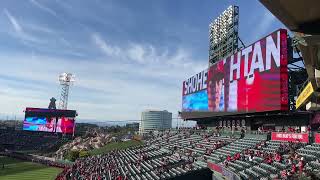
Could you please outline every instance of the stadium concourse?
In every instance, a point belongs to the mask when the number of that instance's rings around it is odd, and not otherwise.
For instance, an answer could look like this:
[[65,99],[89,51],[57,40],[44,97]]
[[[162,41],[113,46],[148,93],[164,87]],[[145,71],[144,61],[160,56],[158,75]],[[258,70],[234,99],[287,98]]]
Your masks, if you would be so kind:
[[214,176],[208,170],[208,166],[214,165],[223,168],[231,174],[234,179],[297,179],[302,176],[310,179],[314,179],[320,176],[319,152],[320,148],[320,144],[309,144],[297,142],[286,142],[267,140],[266,134],[247,134],[244,138],[237,137],[223,136],[214,131],[189,129],[181,129],[179,130],[169,130],[162,132],[146,141],[144,145],[122,150],[110,152],[106,154],[77,159],[71,167],[66,167],[62,173],[58,175],[57,180],[74,179],[87,179],[110,180],[115,179],[119,180],[126,179],[134,180],[159,179],[210,179],[213,177],[218,177],[218,173],[214,172]]

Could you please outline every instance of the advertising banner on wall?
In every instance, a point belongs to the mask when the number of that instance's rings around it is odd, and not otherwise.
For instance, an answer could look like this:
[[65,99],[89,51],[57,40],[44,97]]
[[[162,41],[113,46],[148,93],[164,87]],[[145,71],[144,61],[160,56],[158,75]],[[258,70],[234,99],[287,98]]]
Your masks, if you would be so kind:
[[182,91],[182,112],[198,112],[237,113],[259,112],[279,110],[288,110],[288,89],[287,48],[287,31],[283,29],[274,32],[251,45],[232,55],[215,63],[208,69],[203,71],[184,81]]
[[277,132],[272,132],[271,136],[271,140],[281,141],[285,141],[302,142],[308,143],[309,142],[308,133],[293,133]]
[[311,96],[314,91],[313,87],[310,81],[300,94],[297,98],[296,103],[296,107],[297,109]]
[[315,143],[320,144],[320,134],[319,133],[315,133]]
[[241,180],[241,178],[236,174],[219,164],[216,164],[210,161],[207,162],[207,167],[214,172],[220,173],[222,175],[227,179],[232,180]]

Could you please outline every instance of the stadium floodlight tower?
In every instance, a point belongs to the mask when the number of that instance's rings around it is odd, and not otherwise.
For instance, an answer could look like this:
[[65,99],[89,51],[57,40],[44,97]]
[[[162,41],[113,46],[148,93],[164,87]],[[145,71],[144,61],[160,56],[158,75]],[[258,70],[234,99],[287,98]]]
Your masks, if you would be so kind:
[[74,83],[75,79],[75,76],[71,73],[63,73],[59,75],[59,80],[61,87],[62,85],[61,97],[60,95],[59,109],[67,109],[68,102],[69,90],[70,86]]
[[220,16],[210,23],[209,28],[209,67],[215,63],[216,62],[234,53],[238,50],[238,38],[239,16],[239,7],[237,6],[229,6]]

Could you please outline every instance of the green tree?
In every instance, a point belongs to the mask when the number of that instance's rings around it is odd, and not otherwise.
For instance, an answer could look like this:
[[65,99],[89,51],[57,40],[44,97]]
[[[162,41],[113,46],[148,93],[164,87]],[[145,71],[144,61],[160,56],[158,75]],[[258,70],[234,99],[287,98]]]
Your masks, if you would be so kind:
[[72,150],[68,152],[66,156],[66,160],[67,159],[70,161],[75,161],[78,157],[79,159],[79,151],[76,151]]
[[88,151],[82,150],[79,152],[79,156],[80,158],[84,157],[88,157],[89,155]]

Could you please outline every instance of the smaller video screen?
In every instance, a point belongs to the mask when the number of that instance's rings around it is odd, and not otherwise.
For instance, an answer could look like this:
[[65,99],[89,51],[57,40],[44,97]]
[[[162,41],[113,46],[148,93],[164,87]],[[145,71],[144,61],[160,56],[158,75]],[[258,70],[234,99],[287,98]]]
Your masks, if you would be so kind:
[[30,131],[52,132],[62,133],[66,134],[70,134],[74,133],[75,121],[75,115],[76,115],[75,111],[71,110],[52,110],[36,108],[27,108],[25,112],[25,118],[23,124],[23,130]]

